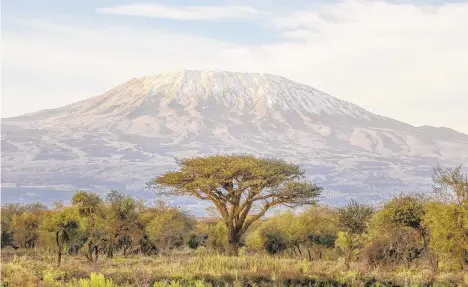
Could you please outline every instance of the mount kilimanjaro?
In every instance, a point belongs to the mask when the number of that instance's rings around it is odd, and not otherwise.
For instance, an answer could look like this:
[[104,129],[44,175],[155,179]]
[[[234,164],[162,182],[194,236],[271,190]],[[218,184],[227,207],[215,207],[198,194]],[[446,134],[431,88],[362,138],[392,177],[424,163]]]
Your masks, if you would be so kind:
[[[427,191],[431,185],[430,175],[434,166],[440,164],[452,166],[468,162],[468,136],[446,128],[416,127],[369,112],[353,104],[343,101],[312,88],[275,75],[222,72],[183,71],[178,73],[169,73],[130,80],[98,96],[56,109],[42,111],[17,117],[2,119],[2,201],[51,201],[59,199],[70,199],[70,192],[81,188],[104,193],[112,188],[145,196],[152,196],[143,192],[145,183],[156,175],[175,167],[177,158],[218,153],[246,153],[285,159],[302,165],[308,177],[325,187],[324,201],[339,205],[353,198],[363,201],[378,202],[402,191]],[[183,198],[178,204],[196,206],[196,202]]]

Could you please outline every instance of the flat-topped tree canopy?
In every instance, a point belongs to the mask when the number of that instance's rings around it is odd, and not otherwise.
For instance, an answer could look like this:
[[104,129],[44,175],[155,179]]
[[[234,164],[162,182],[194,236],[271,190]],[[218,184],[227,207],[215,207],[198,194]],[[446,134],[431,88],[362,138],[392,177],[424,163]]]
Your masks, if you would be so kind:
[[241,155],[218,155],[178,160],[179,170],[168,172],[154,179],[149,185],[155,188],[156,193],[160,195],[190,195],[202,200],[209,200],[213,203],[229,230],[230,253],[236,255],[238,243],[241,237],[252,223],[264,215],[269,208],[279,205],[295,207],[305,205],[315,204],[322,188],[315,184],[307,181],[301,181],[304,177],[304,172],[299,165],[288,163],[283,160],[272,158],[259,158],[252,155]]

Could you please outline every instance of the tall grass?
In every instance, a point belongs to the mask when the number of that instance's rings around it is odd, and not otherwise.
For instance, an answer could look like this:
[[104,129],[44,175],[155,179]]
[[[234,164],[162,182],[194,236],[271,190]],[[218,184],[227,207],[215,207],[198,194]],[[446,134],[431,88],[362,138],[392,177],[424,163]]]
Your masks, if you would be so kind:
[[103,287],[126,286],[242,286],[458,286],[468,285],[468,277],[461,273],[441,273],[433,278],[430,271],[421,267],[412,269],[398,268],[394,270],[370,269],[358,264],[352,265],[350,270],[346,270],[343,261],[310,261],[258,254],[236,257],[230,257],[218,255],[177,253],[172,255],[147,257],[138,256],[109,259],[102,258],[96,263],[88,263],[84,257],[76,256],[66,256],[62,265],[57,269],[54,256],[46,253],[27,251],[2,251],[2,286],[32,286]]

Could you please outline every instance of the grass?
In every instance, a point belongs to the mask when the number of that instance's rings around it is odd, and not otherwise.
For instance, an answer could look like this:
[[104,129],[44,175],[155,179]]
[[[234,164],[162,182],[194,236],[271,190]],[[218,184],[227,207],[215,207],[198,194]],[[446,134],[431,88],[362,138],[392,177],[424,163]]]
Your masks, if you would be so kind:
[[377,269],[370,269],[355,263],[350,270],[345,270],[343,262],[337,261],[309,261],[257,254],[237,257],[231,257],[209,254],[202,251],[194,253],[178,252],[170,255],[146,257],[138,256],[129,257],[117,256],[112,259],[107,259],[102,256],[97,263],[88,263],[83,256],[64,256],[62,265],[57,269],[54,255],[43,252],[30,250],[10,251],[2,250],[2,286],[30,286],[103,287],[126,286],[233,286],[468,286],[468,276],[462,273],[440,273],[433,279],[430,270],[420,267],[415,269],[397,268],[393,270]]

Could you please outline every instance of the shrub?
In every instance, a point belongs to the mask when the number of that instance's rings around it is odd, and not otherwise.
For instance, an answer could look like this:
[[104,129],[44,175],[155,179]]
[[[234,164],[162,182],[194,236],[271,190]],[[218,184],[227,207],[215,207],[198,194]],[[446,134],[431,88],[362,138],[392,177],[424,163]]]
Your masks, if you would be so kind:
[[286,240],[282,234],[277,232],[273,233],[268,233],[266,236],[266,240],[264,244],[265,249],[269,254],[274,255],[279,253],[287,249],[287,244]]
[[76,279],[66,284],[67,287],[117,287],[117,286],[112,280],[108,279],[105,278],[103,274],[95,273],[94,272],[90,274],[90,278],[88,279],[82,279],[76,280]]
[[382,264],[401,264],[403,263],[409,266],[411,262],[418,258],[423,254],[424,246],[419,236],[418,232],[410,228],[395,228],[371,241],[369,245],[363,250],[364,257],[369,264],[374,266]]
[[202,242],[202,238],[201,237],[196,235],[197,234],[191,234],[187,242],[187,246],[192,249],[196,249],[200,246]]
[[26,267],[21,264],[14,262],[10,262],[8,263],[2,262],[1,279],[2,286],[8,286],[8,287],[12,286],[33,287],[38,285],[40,279],[31,269]]

